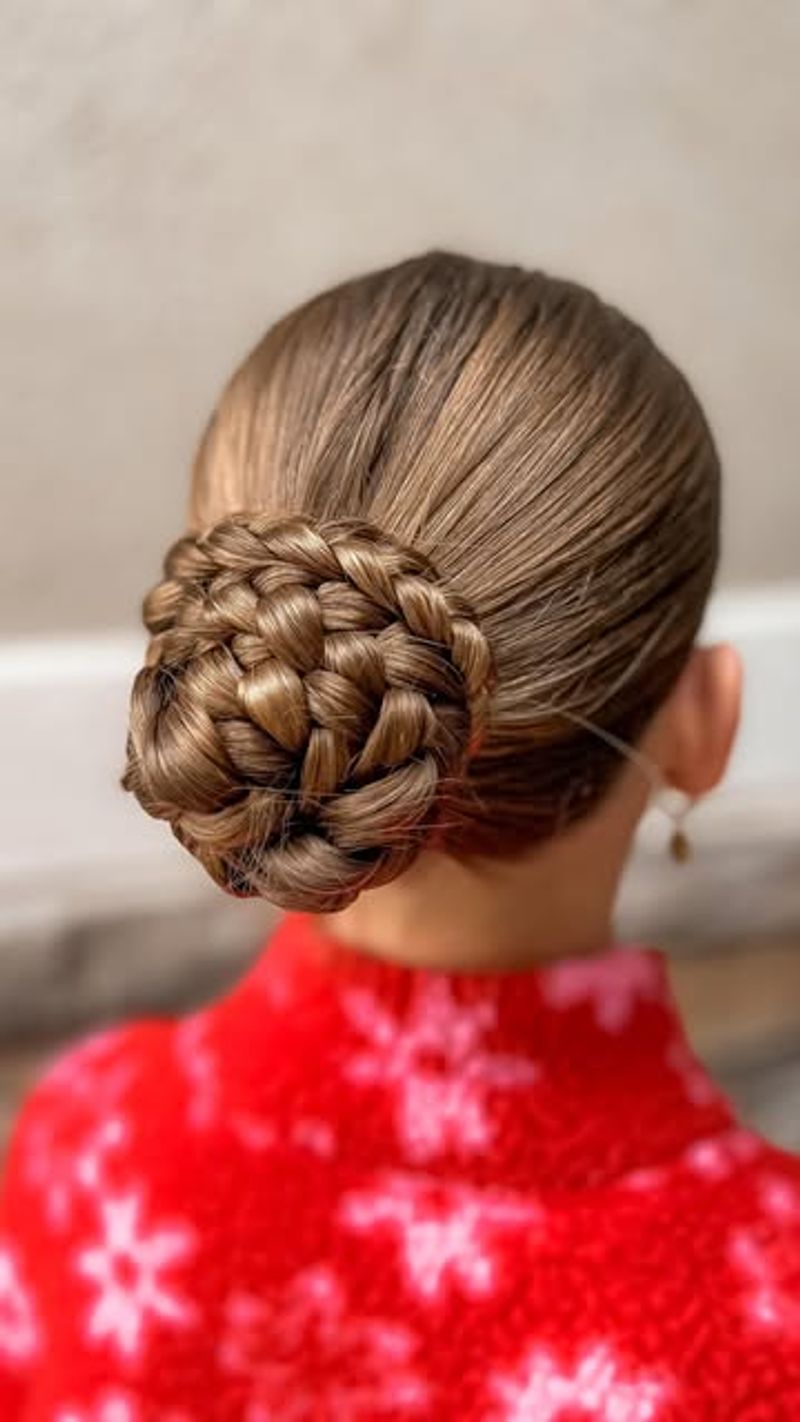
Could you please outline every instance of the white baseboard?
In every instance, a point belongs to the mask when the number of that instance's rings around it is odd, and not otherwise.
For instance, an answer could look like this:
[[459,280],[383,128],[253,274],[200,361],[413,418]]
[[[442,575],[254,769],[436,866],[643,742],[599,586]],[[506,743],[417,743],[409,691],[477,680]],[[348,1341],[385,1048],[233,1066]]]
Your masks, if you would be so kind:
[[[140,637],[121,634],[89,637],[39,638],[0,642],[0,778],[4,808],[0,825],[0,888],[27,880],[46,899],[49,885],[92,884],[96,893],[120,894],[127,883],[132,893],[169,885],[169,892],[196,893],[200,876],[163,826],[150,820],[118,786],[123,762],[129,688],[143,651]],[[743,653],[748,677],[743,731],[728,784],[707,810],[707,823],[730,827],[758,814],[760,834],[800,832],[800,583],[720,594],[714,602],[708,620],[709,635],[735,641]]]

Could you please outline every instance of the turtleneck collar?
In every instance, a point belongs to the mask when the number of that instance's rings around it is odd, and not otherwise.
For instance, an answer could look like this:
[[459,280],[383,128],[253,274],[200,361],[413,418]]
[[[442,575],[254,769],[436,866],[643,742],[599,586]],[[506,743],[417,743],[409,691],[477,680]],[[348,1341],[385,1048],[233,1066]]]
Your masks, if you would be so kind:
[[286,914],[242,986],[268,1015],[282,1045],[282,1068],[302,1097],[316,1096],[318,1109],[336,1110],[352,1156],[380,1158],[388,1168],[409,1168],[513,1187],[536,1184],[541,1191],[601,1186],[629,1172],[638,1177],[690,1150],[694,1141],[736,1130],[730,1107],[690,1050],[670,988],[665,958],[654,949],[615,945],[593,956],[562,960],[519,971],[457,973],[402,966],[375,957],[329,936],[312,915]]

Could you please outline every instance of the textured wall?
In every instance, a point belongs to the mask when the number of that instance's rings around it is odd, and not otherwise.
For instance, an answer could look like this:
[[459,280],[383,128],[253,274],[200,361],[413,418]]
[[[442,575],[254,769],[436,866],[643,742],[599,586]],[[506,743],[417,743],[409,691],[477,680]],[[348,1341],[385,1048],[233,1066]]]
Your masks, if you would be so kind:
[[105,6],[90,0],[5,0],[0,21],[4,217],[0,245],[3,494],[2,627],[14,631],[129,624],[164,543],[178,529],[187,461],[205,411],[227,369],[277,311],[334,277],[432,245],[451,245],[554,269],[595,283],[647,322],[696,379],[720,438],[730,477],[725,578],[731,582],[798,574],[800,404],[793,389],[800,343],[800,202],[799,7],[794,0],[346,0],[133,0]]

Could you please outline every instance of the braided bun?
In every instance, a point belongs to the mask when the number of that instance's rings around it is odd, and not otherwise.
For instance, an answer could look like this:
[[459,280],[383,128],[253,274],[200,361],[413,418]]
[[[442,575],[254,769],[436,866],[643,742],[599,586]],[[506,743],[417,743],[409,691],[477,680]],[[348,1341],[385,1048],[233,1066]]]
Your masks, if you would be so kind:
[[143,613],[152,637],[146,662],[133,686],[127,768],[123,782],[149,813],[170,823],[174,833],[229,893],[264,897],[282,906],[328,913],[347,906],[360,891],[392,879],[409,865],[446,809],[456,814],[464,764],[485,719],[493,666],[487,641],[466,602],[441,586],[431,562],[363,521],[343,520],[318,524],[309,519],[236,514],[202,535],[181,538],[165,559],[165,579],[148,595]]

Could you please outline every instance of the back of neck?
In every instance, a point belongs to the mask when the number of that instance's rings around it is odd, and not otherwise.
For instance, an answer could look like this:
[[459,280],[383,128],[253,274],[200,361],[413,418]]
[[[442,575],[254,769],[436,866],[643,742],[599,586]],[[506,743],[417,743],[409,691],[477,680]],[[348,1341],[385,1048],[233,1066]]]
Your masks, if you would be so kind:
[[627,819],[609,822],[605,816],[600,820],[590,819],[562,835],[511,859],[458,860],[437,851],[423,852],[408,871],[397,880],[361,895],[352,905],[337,913],[319,916],[326,935],[393,962],[448,971],[525,970],[538,962],[593,953],[606,947],[612,939],[614,906],[634,827]]

